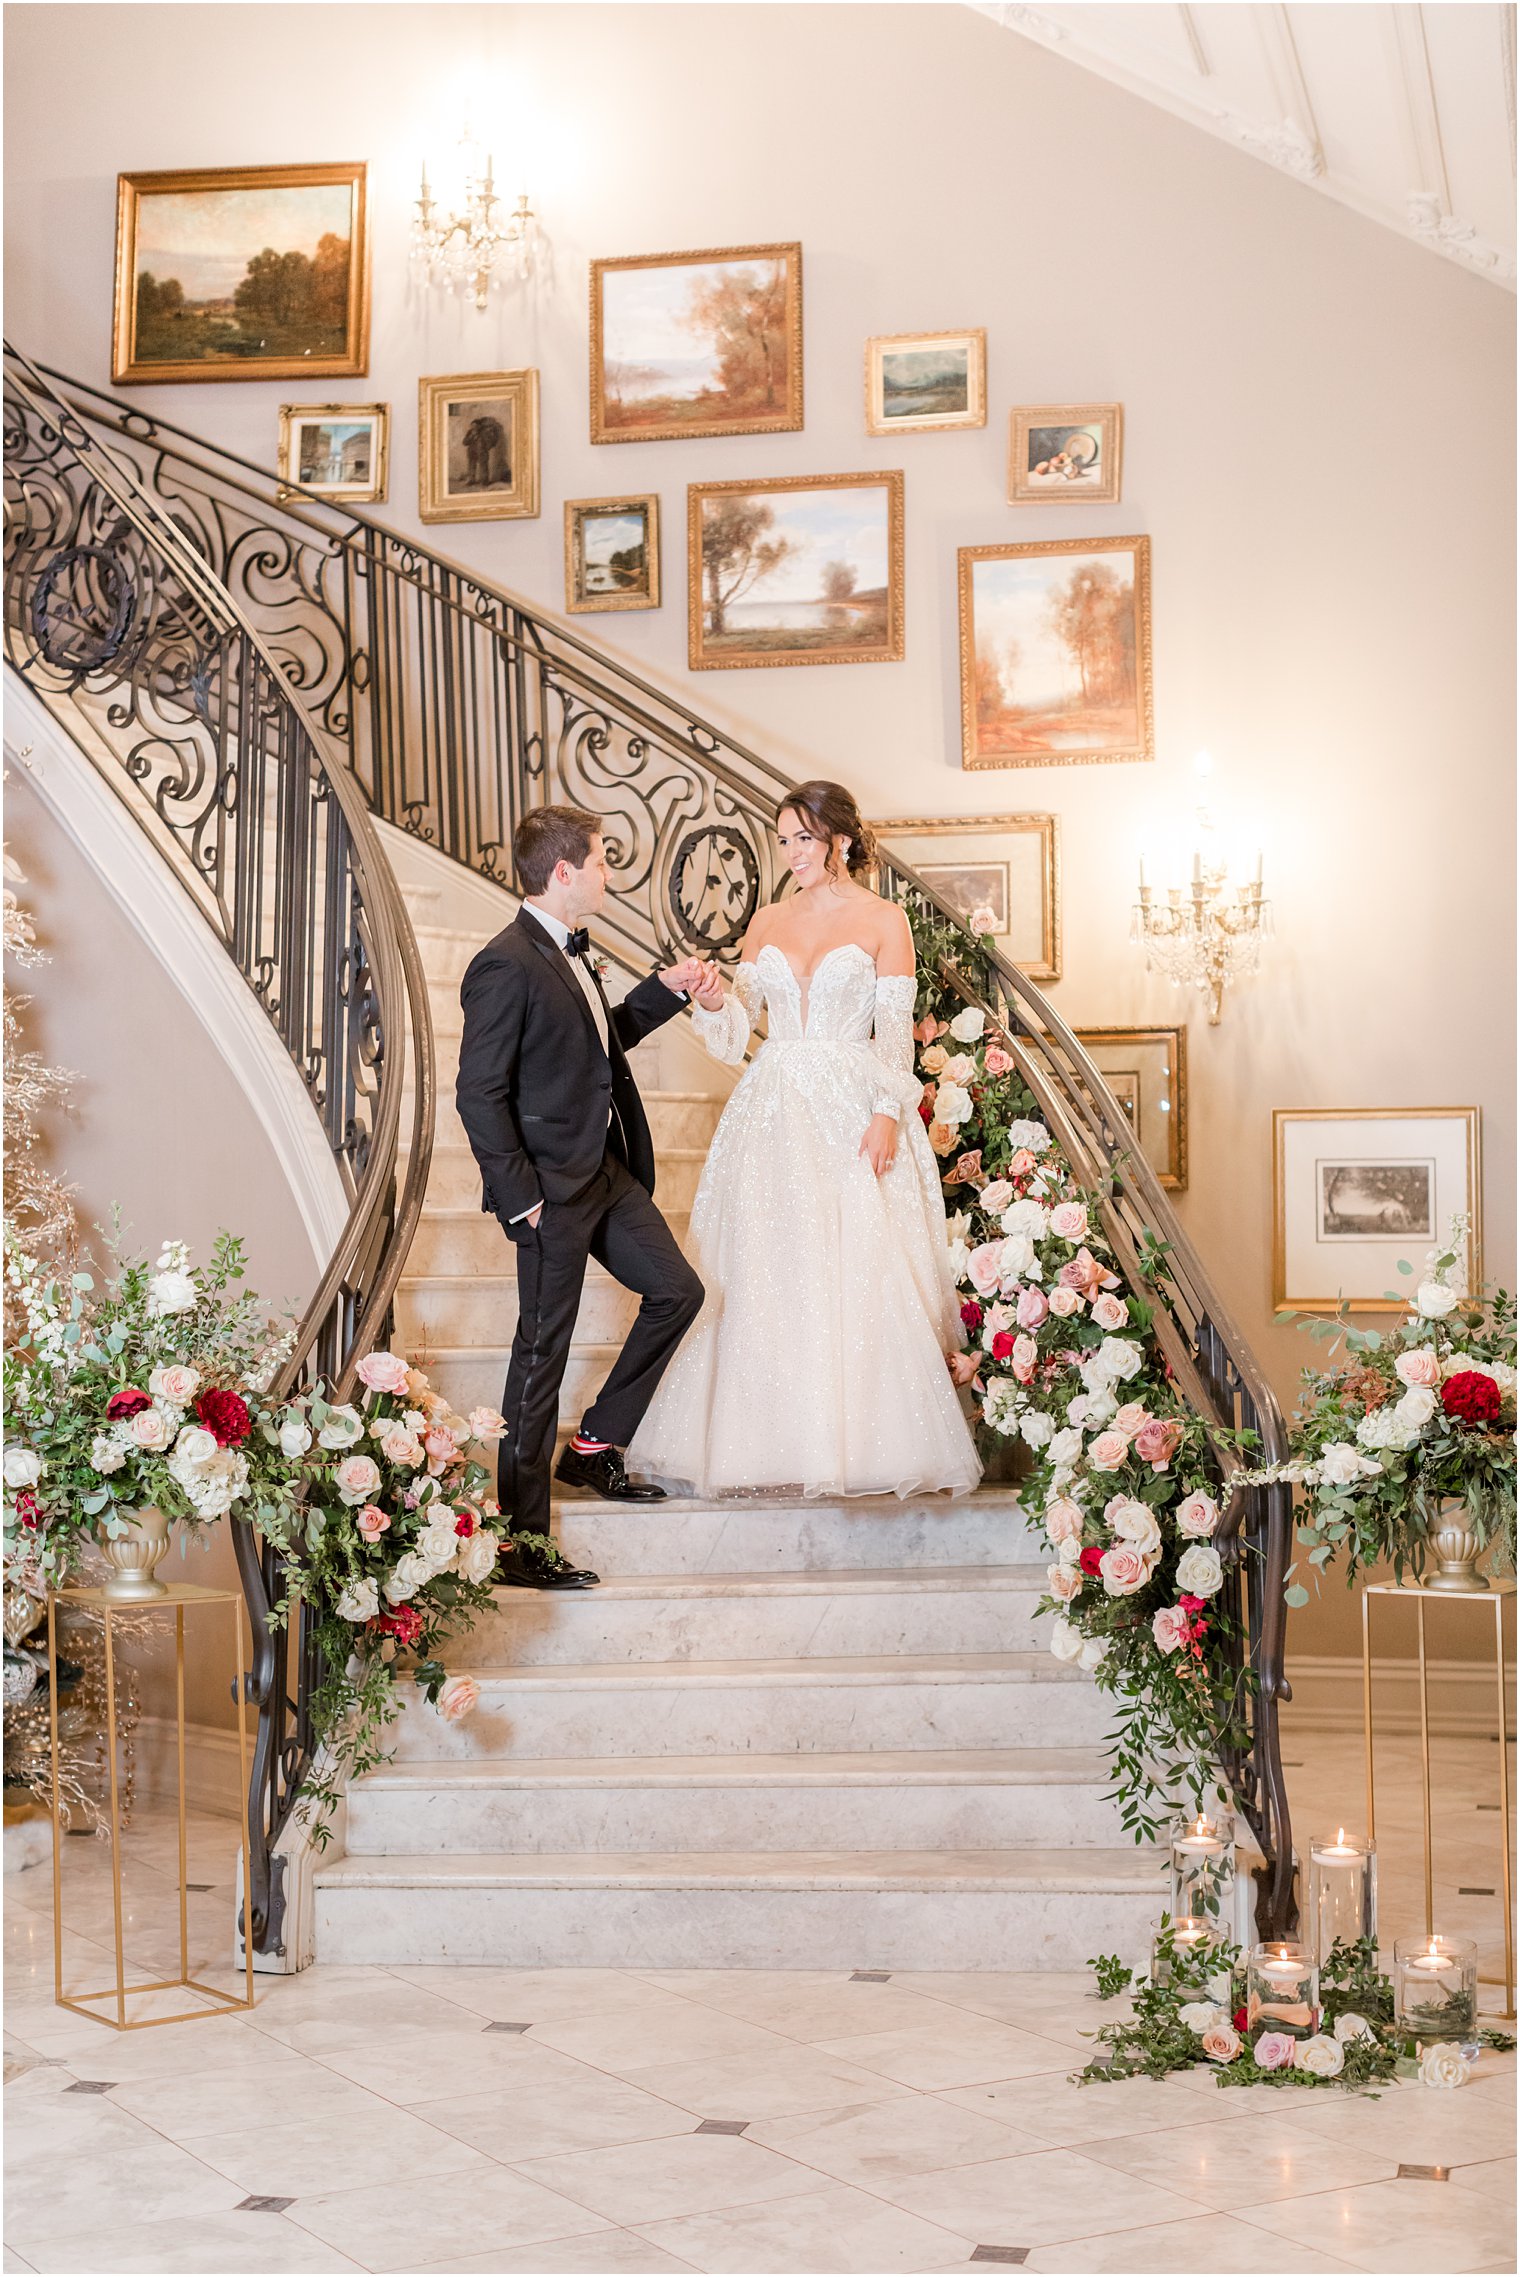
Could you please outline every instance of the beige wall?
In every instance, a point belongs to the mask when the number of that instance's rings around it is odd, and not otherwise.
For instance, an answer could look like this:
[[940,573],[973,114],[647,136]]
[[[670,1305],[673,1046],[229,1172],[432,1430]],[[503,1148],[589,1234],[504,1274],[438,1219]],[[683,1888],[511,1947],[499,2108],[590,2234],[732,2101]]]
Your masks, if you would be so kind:
[[[370,375],[347,389],[395,407],[389,520],[414,529],[417,374],[535,364],[544,384],[544,511],[538,522],[433,531],[445,550],[546,606],[562,601],[561,501],[626,486],[662,494],[667,605],[590,629],[788,769],[836,772],[881,814],[1054,809],[1064,829],[1066,974],[1054,999],[1074,1025],[1189,1019],[1192,1182],[1181,1210],[1225,1296],[1287,1397],[1305,1351],[1270,1315],[1270,1112],[1275,1105],[1482,1104],[1489,1266],[1512,1274],[1511,713],[1511,297],[959,6],[29,7],[8,14],[9,330],[28,349],[98,382],[108,371],[115,170],[363,156],[372,170],[375,320]],[[962,773],[956,713],[955,548],[966,543],[1140,531],[1154,541],[1156,764]],[[907,659],[902,665],[686,674],[684,486],[693,479],[902,466],[907,475]],[[806,248],[806,428],[800,434],[593,449],[586,437],[587,258],[796,236]],[[1138,836],[1186,806],[1197,747],[1214,752],[1222,798],[1258,818],[1278,928],[1261,977],[1233,993],[1218,1030],[1143,969],[1126,939]],[[507,190],[530,187],[552,241],[553,271],[533,295],[479,314],[414,284],[406,260],[407,203],[423,147],[437,149],[469,89]],[[862,433],[861,359],[869,334],[963,325],[987,326],[992,418],[983,432],[873,440]],[[1107,399],[1126,407],[1125,498],[1116,508],[1004,505],[1005,415],[1013,402]],[[269,462],[280,400],[328,391],[254,383],[137,391],[142,401]],[[1349,1609],[1339,1591],[1294,1624],[1300,1651],[1349,1647]]]

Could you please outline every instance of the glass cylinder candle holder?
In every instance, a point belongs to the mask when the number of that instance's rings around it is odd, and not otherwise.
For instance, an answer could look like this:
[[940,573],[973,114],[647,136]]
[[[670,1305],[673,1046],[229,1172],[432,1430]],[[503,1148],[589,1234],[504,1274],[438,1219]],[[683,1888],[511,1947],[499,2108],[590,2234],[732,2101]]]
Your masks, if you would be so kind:
[[1316,1956],[1304,1942],[1285,1940],[1260,1943],[1252,1949],[1247,1968],[1247,2030],[1278,2031],[1298,2040],[1315,2035],[1319,2021],[1318,1969]]
[[1394,1994],[1396,2027],[1422,2042],[1471,2042],[1477,2034],[1477,1945],[1473,1939],[1425,1935],[1395,1942]]
[[1209,1972],[1209,1956],[1220,1941],[1219,1925],[1199,1916],[1184,1916],[1171,1921],[1153,1940],[1151,1963],[1151,1981],[1158,1986],[1170,1984],[1175,1976],[1186,1983]]
[[1227,1918],[1233,1892],[1236,1858],[1234,1822],[1229,1814],[1214,1813],[1179,1822],[1171,1838],[1171,1879],[1169,1911],[1174,1918],[1204,1918],[1217,1924]]
[[1337,1940],[1349,1943],[1376,1938],[1376,1847],[1373,1841],[1350,1836],[1341,1827],[1334,1836],[1311,1836],[1303,1889],[1306,1941],[1318,1964],[1323,1965]]

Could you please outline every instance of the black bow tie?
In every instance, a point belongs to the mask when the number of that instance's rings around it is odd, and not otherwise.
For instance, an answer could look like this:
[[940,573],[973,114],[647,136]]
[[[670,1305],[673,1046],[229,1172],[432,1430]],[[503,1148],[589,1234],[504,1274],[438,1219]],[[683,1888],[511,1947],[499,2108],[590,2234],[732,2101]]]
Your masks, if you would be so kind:
[[568,932],[564,944],[565,953],[572,958],[584,957],[589,951],[590,945],[589,932],[584,928],[579,928]]

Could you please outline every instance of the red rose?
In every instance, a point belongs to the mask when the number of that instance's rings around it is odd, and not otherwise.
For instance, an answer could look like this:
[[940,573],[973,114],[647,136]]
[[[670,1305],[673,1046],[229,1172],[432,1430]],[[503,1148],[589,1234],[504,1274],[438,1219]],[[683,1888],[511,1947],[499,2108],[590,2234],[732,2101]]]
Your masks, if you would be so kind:
[[35,1492],[29,1488],[17,1491],[15,1498],[15,1508],[21,1526],[27,1530],[36,1530],[39,1521],[40,1507]]
[[1243,2005],[1233,2012],[1231,2021],[1234,2029],[1238,2032],[1244,2032],[1247,2028],[1247,2008]]
[[983,1319],[983,1308],[974,1298],[963,1303],[960,1309],[961,1322],[968,1332],[973,1332],[981,1327]]
[[1206,1600],[1193,1595],[1184,1593],[1179,1595],[1178,1603],[1183,1610],[1195,1614],[1203,1610]]
[[380,1634],[394,1638],[397,1643],[408,1648],[420,1640],[425,1625],[423,1615],[415,1606],[403,1603],[376,1617],[369,1625],[378,1630]]
[[142,1389],[134,1387],[126,1387],[114,1394],[107,1403],[106,1414],[108,1420],[115,1421],[129,1419],[152,1405],[151,1395]]
[[1492,1378],[1476,1371],[1466,1370],[1453,1375],[1444,1382],[1441,1395],[1443,1410],[1453,1418],[1469,1424],[1488,1424],[1498,1420],[1503,1396]]
[[213,1388],[202,1392],[195,1402],[195,1413],[202,1426],[212,1433],[220,1447],[238,1446],[250,1435],[251,1419],[247,1406],[241,1397],[233,1392]]
[[1084,1574],[1095,1575],[1101,1571],[1101,1560],[1103,1553],[1100,1547],[1094,1545],[1083,1548],[1079,1557],[1079,1565]]
[[1005,1361],[1011,1356],[1016,1339],[1012,1331],[1005,1330],[995,1333],[991,1348],[991,1357],[996,1361]]
[[468,1539],[476,1533],[478,1524],[476,1517],[470,1511],[461,1511],[457,1514],[454,1531],[458,1537]]

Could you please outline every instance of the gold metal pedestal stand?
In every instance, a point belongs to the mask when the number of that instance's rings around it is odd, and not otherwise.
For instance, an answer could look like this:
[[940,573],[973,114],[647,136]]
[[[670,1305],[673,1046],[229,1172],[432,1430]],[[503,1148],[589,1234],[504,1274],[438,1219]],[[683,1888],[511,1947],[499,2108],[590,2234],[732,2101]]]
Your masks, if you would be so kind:
[[1504,1607],[1515,1600],[1517,1581],[1500,1578],[1481,1591],[1462,1591],[1389,1583],[1367,1583],[1362,1592],[1364,1719],[1368,1836],[1375,1840],[1375,1814],[1371,1629],[1371,1601],[1375,1596],[1414,1603],[1416,1612],[1424,1844],[1425,1924],[1427,1937],[1434,1932],[1431,1772],[1425,1607],[1427,1602],[1492,1614],[1498,1730],[1498,1764],[1503,1896],[1505,2020],[1516,2016],[1516,1975],[1511,1856],[1511,1799],[1508,1750],[1509,1719],[1504,1648]]
[[[237,1997],[191,1977],[188,1954],[188,1874],[186,1813],[185,1612],[220,1606],[231,1608],[239,1748],[240,1815],[243,1828],[243,1887],[247,1887],[248,1827],[248,1745],[242,1680],[243,1602],[239,1593],[180,1582],[153,1599],[121,1602],[98,1588],[68,1588],[48,1596],[48,1644],[50,1666],[57,1667],[57,1607],[64,1603],[97,1612],[103,1617],[115,1966],[115,1984],[95,1992],[66,1994],[63,1985],[62,1822],[59,1787],[58,1694],[53,1683],[51,1717],[55,1998],[57,2003],[116,2030],[136,2030],[254,2007],[252,1944],[245,1946],[246,1997]],[[175,1641],[179,1944],[179,1976],[150,1982],[127,1984],[124,1948],[120,1789],[117,1737],[113,1621],[119,1615],[173,1614]],[[204,2003],[165,2015],[128,2017],[127,2000],[182,1987]],[[92,2004],[114,2002],[114,2017]]]

